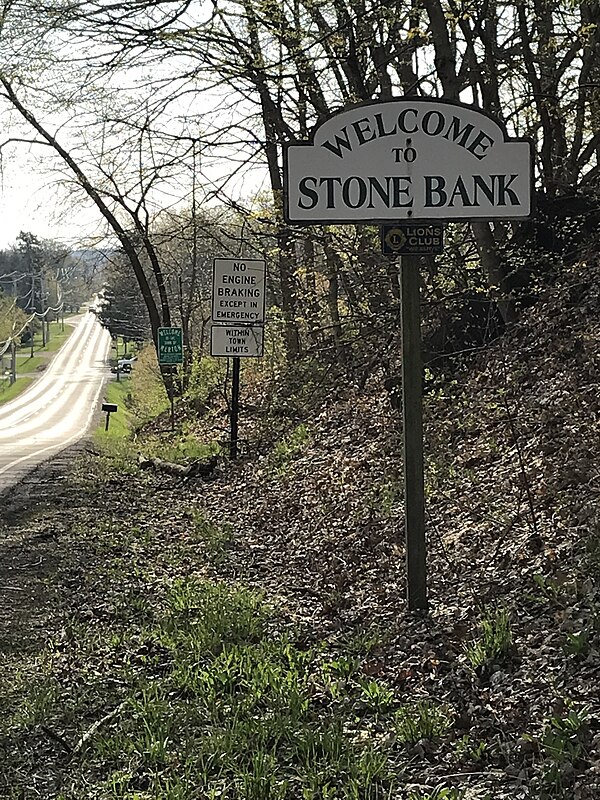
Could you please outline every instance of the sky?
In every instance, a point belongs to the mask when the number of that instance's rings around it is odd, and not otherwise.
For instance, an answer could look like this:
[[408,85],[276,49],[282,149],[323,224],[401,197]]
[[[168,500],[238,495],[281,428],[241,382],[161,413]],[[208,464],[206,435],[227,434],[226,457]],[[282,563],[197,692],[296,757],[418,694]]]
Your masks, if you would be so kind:
[[43,165],[36,163],[37,159],[28,157],[24,152],[4,160],[0,177],[0,249],[5,249],[13,244],[21,231],[29,232],[41,238],[55,239],[68,244],[78,244],[81,239],[89,238],[100,229],[97,215],[88,207],[73,208],[66,205],[55,183],[55,178],[48,174],[43,174]]
[[[106,224],[91,201],[87,202],[82,193],[78,193],[76,203],[71,201],[67,190],[59,185],[57,174],[52,174],[43,160],[44,153],[28,154],[24,147],[20,149],[15,148],[2,160],[0,175],[0,250],[12,246],[21,231],[29,232],[40,238],[53,239],[73,248],[100,246],[105,243]],[[257,193],[267,188],[268,184],[266,170],[261,167],[240,175],[228,187],[228,193],[244,204]],[[222,171],[207,170],[208,178],[221,183]],[[165,208],[172,204],[173,197],[165,198]]]

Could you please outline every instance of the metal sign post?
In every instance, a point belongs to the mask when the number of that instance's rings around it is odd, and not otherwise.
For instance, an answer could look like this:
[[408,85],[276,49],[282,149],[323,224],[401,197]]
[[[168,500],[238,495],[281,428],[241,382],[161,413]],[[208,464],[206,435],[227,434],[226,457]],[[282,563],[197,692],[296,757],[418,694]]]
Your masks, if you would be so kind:
[[183,333],[181,327],[162,327],[158,329],[158,334],[157,338],[158,362],[161,367],[170,367],[168,386],[168,390],[170,405],[170,417],[171,431],[175,431],[174,387],[176,365],[183,363]]
[[215,258],[213,265],[211,355],[215,357],[228,357],[232,359],[232,393],[230,413],[230,458],[235,461],[239,452],[239,402],[241,357],[263,357],[263,347],[265,311],[265,263],[264,259]]
[[402,256],[401,275],[405,498],[408,603],[410,610],[427,609],[424,508],[422,393],[419,275],[417,254],[437,252],[443,241],[442,223],[450,221],[485,221],[497,219],[526,219],[531,215],[533,198],[533,147],[531,141],[509,137],[503,123],[477,108],[452,101],[413,97],[402,97],[356,104],[318,123],[308,142],[295,142],[284,145],[284,217],[287,223],[300,225],[361,223],[386,225],[381,237],[385,254]]
[[407,572],[407,598],[409,610],[427,610],[427,592],[424,483],[422,362],[421,341],[419,256],[401,256],[400,265],[402,348],[402,382],[403,414],[405,513],[406,556]]
[[241,361],[240,357],[233,357],[232,388],[232,398],[230,416],[230,458],[233,460],[237,459],[238,453],[238,432],[239,410],[240,371]]

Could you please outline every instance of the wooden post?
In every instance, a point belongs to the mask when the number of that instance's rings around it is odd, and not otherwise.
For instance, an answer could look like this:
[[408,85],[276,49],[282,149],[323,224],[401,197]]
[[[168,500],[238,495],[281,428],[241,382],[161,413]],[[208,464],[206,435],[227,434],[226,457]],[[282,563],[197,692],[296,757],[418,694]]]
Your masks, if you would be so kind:
[[419,256],[402,256],[400,267],[402,335],[402,387],[403,409],[404,462],[405,526],[407,577],[407,597],[409,610],[426,610],[428,606],[427,592],[424,487],[422,362],[421,341]]
[[237,357],[233,357],[232,386],[232,395],[230,421],[230,456],[233,461],[238,457],[238,430],[239,408],[240,369],[241,358]]
[[13,339],[11,343],[11,374],[10,383],[11,385],[16,382],[17,376],[17,349],[15,340]]
[[175,406],[174,402],[175,382],[176,365],[170,365],[170,414],[171,432],[175,432]]

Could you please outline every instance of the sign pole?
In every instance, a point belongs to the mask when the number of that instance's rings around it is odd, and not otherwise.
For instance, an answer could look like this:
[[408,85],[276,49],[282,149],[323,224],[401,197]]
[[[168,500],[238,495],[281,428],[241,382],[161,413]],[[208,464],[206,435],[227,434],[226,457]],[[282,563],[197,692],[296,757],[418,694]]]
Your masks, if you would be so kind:
[[[401,284],[405,508],[408,585],[408,605],[411,610],[427,610],[427,598],[422,425],[422,357],[421,350],[419,272],[416,254],[436,253],[443,244],[443,222],[472,222],[530,218],[534,199],[533,144],[530,140],[510,137],[502,122],[472,106],[447,100],[409,97],[355,104],[327,118],[314,128],[309,141],[283,144],[283,217],[287,224],[384,224],[382,232],[383,254],[402,255]],[[223,298],[236,297],[222,285]]]
[[403,408],[405,523],[407,578],[407,597],[409,610],[428,610],[427,594],[424,483],[422,357],[421,346],[419,256],[401,256],[400,261],[402,348],[402,386]]
[[157,353],[158,361],[163,377],[168,376],[166,383],[167,392],[169,397],[170,405],[170,422],[171,432],[175,432],[175,406],[174,402],[175,392],[175,380],[177,365],[183,363],[183,333],[181,327],[159,327],[157,334]]
[[175,411],[174,402],[175,380],[175,368],[176,367],[172,366],[170,372],[170,412],[171,432],[175,432]]
[[233,364],[232,381],[232,397],[230,419],[230,458],[236,461],[238,454],[238,429],[239,407],[240,371],[241,358],[237,357],[232,357]]

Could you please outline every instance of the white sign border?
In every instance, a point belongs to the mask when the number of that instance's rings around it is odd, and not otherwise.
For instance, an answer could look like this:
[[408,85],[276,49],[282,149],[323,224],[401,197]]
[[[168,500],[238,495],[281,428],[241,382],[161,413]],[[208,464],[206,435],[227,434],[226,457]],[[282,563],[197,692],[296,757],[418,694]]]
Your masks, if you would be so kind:
[[[265,323],[266,313],[266,272],[267,270],[266,259],[237,257],[213,257],[212,283],[211,304],[211,322],[214,324],[248,326],[261,325]],[[260,317],[255,320],[244,320],[234,319],[230,320],[218,319],[215,316],[215,303],[216,299],[215,292],[216,288],[215,281],[217,265],[217,261],[234,262],[240,262],[238,261],[261,263],[263,266],[263,276],[261,285],[262,299],[262,305],[260,309]]]
[[[533,143],[528,137],[509,137],[503,122],[488,112],[475,106],[443,98],[404,95],[390,98],[369,100],[347,105],[325,116],[321,117],[312,130],[308,140],[293,141],[283,143],[283,214],[286,224],[300,227],[335,224],[348,225],[356,224],[375,225],[391,224],[395,222],[439,224],[449,222],[479,222],[508,220],[525,221],[533,216],[535,209],[535,195],[534,152]],[[291,219],[288,213],[289,205],[289,187],[288,152],[290,147],[313,147],[316,133],[326,123],[341,114],[368,107],[375,107],[400,101],[414,103],[434,103],[478,113],[492,121],[503,133],[505,143],[519,142],[528,143],[530,151],[530,159],[529,214],[493,216],[487,217],[470,215],[446,217],[421,217],[413,216],[401,217],[395,220],[389,217],[347,218],[308,219],[304,220]]]
[[[210,351],[211,357],[218,358],[260,358],[264,357],[264,324],[258,324],[254,325],[231,323],[217,323],[213,321],[211,324],[210,341]],[[260,339],[260,345],[257,352],[248,354],[241,353],[227,354],[218,354],[213,352],[214,348],[214,337],[213,333],[215,330],[228,328],[230,327],[235,328],[250,329],[252,330],[257,329],[262,332]]]

